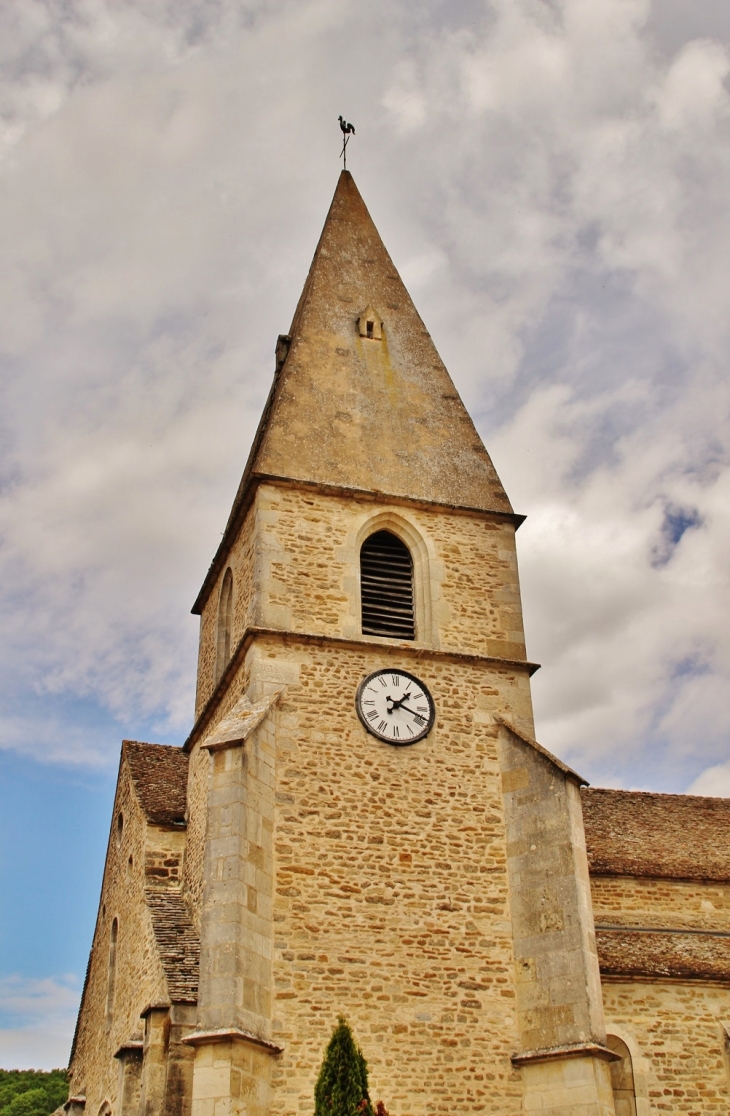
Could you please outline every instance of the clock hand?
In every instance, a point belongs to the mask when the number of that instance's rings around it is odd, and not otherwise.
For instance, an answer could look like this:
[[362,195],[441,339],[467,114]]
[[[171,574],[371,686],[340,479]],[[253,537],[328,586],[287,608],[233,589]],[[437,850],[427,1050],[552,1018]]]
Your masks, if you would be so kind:
[[[410,707],[404,705],[401,707],[411,714],[415,717],[422,720],[427,720],[422,714],[412,710]],[[411,695],[406,695],[409,696]]]
[[410,692],[407,692],[401,699],[397,700],[391,698],[390,695],[387,695],[387,700],[391,703],[391,707],[388,711],[389,713],[402,706],[403,702],[404,702],[410,698]]

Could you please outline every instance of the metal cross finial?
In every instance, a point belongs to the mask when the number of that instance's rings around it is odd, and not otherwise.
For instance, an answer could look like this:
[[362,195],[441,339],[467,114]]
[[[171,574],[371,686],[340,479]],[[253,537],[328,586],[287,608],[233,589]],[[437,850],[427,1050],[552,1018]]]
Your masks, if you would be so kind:
[[351,135],[355,135],[355,129],[353,124],[348,122],[340,115],[338,119],[343,136],[343,147],[340,156],[343,160],[343,169],[346,170],[346,149]]

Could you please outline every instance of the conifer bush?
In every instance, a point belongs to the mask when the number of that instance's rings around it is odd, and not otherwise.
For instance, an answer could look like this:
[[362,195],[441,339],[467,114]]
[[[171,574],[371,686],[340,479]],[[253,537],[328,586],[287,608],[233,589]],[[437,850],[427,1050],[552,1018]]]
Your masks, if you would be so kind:
[[355,1041],[350,1028],[345,1019],[340,1016],[325,1052],[315,1089],[315,1116],[374,1116],[368,1090],[367,1062]]

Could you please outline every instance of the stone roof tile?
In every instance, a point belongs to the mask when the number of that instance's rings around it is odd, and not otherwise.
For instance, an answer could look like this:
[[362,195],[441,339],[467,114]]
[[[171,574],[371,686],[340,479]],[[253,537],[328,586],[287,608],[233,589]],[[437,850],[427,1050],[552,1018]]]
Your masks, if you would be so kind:
[[188,768],[188,755],[178,747],[144,743],[133,741],[123,741],[123,761],[127,763],[140,804],[149,822],[161,825],[179,824],[185,820]]
[[730,982],[730,937],[717,934],[664,931],[610,930],[597,929],[596,936],[601,974],[605,976],[708,980]]
[[144,892],[150,910],[154,935],[167,983],[170,1000],[177,1003],[195,1003],[197,999],[200,955],[200,941],[186,905],[180,893],[167,890],[148,889]]
[[730,799],[591,788],[583,788],[581,793],[590,871],[592,875],[619,875],[718,881],[730,881]]

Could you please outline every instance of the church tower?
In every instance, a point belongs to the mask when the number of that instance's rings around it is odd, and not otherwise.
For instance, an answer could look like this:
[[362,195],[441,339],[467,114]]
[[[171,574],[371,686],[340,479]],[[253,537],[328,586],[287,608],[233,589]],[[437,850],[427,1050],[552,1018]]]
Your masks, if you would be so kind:
[[[188,888],[200,906],[201,959],[193,1114],[206,1116],[239,1078],[247,1114],[307,1112],[324,1044],[339,1013],[348,1017],[369,1061],[374,1091],[396,1113],[518,1111],[526,1075],[546,1076],[531,1064],[521,1071],[510,1059],[516,1052],[602,1041],[598,967],[586,919],[587,866],[571,897],[563,875],[574,876],[576,852],[555,806],[534,829],[544,859],[555,828],[568,862],[557,866],[558,886],[524,863],[530,823],[520,816],[529,796],[577,802],[577,783],[529,745],[534,735],[514,536],[520,520],[349,174],[343,171],[288,335],[279,338],[275,379],[221,545],[195,605],[201,624],[196,726],[190,738],[189,844],[205,835],[205,855],[188,854]],[[555,987],[561,971],[541,963],[532,945],[515,970],[508,858],[514,856],[516,877],[540,890],[544,937],[560,948],[570,933],[573,961],[561,959],[565,989]],[[585,1112],[613,1111],[603,1068],[588,1048],[582,1052],[595,1095]],[[519,800],[504,812],[503,785]],[[523,937],[535,937],[534,916],[528,913]]]
[[[337,1015],[347,1017],[369,1063],[372,1093],[395,1116],[478,1113],[513,1116],[522,1109],[563,1116],[611,1116],[614,1112],[590,899],[578,776],[535,743],[520,597],[514,534],[521,522],[348,172],[342,172],[289,333],[278,340],[273,384],[224,535],[194,607],[201,624],[195,725],[176,763],[187,779],[179,875],[162,900],[159,881],[145,884],[162,965],[150,1002],[106,1023],[123,1068],[112,1109],[198,1116],[287,1116],[310,1113],[317,1070]],[[176,1002],[157,929],[164,907],[199,947],[197,989],[185,985]],[[176,1088],[154,1094],[127,1041],[135,1010],[147,1020],[137,1048],[151,1051],[166,1026],[174,1031]],[[88,1001],[102,1003],[106,969],[91,956]],[[82,1010],[74,1081],[91,1045]],[[106,922],[124,899],[106,891]],[[100,951],[111,930],[99,921]]]

